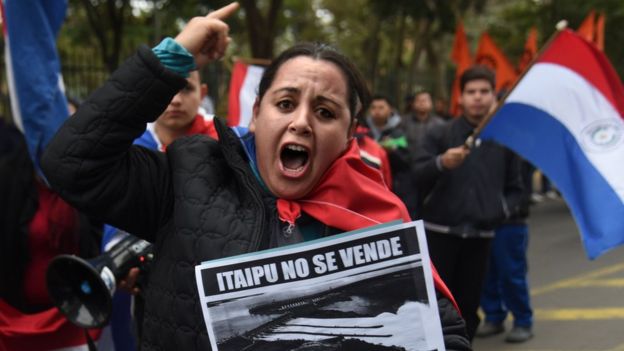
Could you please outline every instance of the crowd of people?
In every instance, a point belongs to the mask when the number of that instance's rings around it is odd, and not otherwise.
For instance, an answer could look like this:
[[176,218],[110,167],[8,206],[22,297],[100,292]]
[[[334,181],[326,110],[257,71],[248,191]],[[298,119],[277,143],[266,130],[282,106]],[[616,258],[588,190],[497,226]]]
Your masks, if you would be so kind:
[[[382,94],[371,95],[361,74],[346,57],[330,46],[319,44],[299,44],[281,53],[264,71],[249,128],[226,128],[222,120],[206,114],[201,105],[207,93],[196,69],[223,56],[230,40],[225,20],[238,6],[230,5],[206,16],[193,19],[175,38],[168,38],[152,49],[142,48],[116,71],[111,79],[89,97],[59,130],[42,159],[45,182],[34,170],[19,132],[1,124],[0,197],[14,208],[0,217],[3,234],[0,249],[2,288],[1,301],[28,315],[52,308],[44,283],[45,267],[54,256],[66,252],[92,258],[125,236],[134,235],[154,243],[156,257],[142,286],[135,285],[139,271],[133,268],[121,283],[115,306],[116,336],[127,341],[127,350],[211,349],[194,280],[194,267],[198,262],[288,245],[360,228],[342,217],[346,211],[361,213],[380,222],[423,219],[435,278],[444,340],[448,350],[470,350],[472,339],[502,333],[509,311],[513,316],[513,327],[504,340],[523,343],[533,336],[527,277],[528,212],[534,168],[509,150],[493,142],[477,139],[472,147],[465,142],[496,104],[495,75],[487,66],[473,66],[460,77],[462,115],[451,119],[427,90],[418,91],[408,99],[406,113],[400,114],[390,98]],[[340,189],[339,204],[358,204],[348,208],[334,204],[318,212],[305,207],[330,183]],[[349,183],[360,179],[373,184],[365,189]],[[486,320],[481,324],[478,307],[482,308]],[[328,171],[340,166],[340,173]]]
[[[474,130],[496,105],[495,74],[486,66],[473,66],[461,76],[461,103],[463,115],[450,119],[442,118],[434,114],[431,93],[421,90],[406,101],[408,108],[403,117],[398,114],[388,98],[378,95],[373,98],[366,122],[370,136],[383,146],[389,156],[393,180],[392,189],[408,207],[411,217],[425,220],[429,253],[441,276],[455,296],[466,323],[468,338],[485,337],[503,332],[508,311],[512,311],[514,318],[513,328],[505,339],[510,342],[524,342],[532,337],[532,314],[528,294],[526,253],[528,240],[528,228],[526,224],[532,178],[531,166],[507,149],[492,142],[477,140],[474,147],[468,148],[465,143]],[[480,322],[478,310],[481,305],[487,320],[478,329]]]

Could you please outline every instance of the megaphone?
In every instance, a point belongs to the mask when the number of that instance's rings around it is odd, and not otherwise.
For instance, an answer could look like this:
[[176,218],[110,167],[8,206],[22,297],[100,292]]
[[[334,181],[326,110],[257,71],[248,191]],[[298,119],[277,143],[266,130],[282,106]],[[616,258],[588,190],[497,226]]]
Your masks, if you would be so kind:
[[148,242],[128,234],[104,254],[89,260],[85,260],[74,255],[59,255],[52,260],[46,272],[46,280],[49,294],[53,303],[65,316],[71,323],[83,328],[97,328],[102,327],[108,323],[112,310],[112,296],[116,288],[117,280],[125,278],[131,268],[136,267],[140,268],[153,259],[153,246]]

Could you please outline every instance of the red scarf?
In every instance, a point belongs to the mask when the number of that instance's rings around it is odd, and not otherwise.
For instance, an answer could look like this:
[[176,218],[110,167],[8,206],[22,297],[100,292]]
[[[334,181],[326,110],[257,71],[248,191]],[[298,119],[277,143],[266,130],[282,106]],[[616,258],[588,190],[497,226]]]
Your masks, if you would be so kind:
[[[87,349],[84,330],[70,323],[56,307],[51,308],[40,312],[30,314],[22,313],[0,298],[0,350],[40,350],[44,351],[61,349]],[[100,338],[101,333],[101,329],[89,329],[88,331],[92,339],[96,341]]]
[[198,114],[195,118],[190,128],[186,133],[186,135],[194,135],[198,134],[205,135],[209,136],[218,141],[218,136],[213,121],[207,120],[202,116]]
[[[201,114],[197,114],[194,119],[191,125],[184,135],[188,136],[200,134],[198,135],[206,135],[218,141],[218,135],[213,121],[205,119]],[[157,133],[152,133],[155,139],[161,144],[160,151],[166,151],[168,145],[165,145],[156,134]]]
[[[404,222],[410,222],[411,219],[404,204],[397,196],[387,189],[380,172],[364,163],[360,156],[360,152],[357,142],[353,139],[348,150],[333,163],[313,191],[303,198],[296,200],[277,199],[277,205],[278,213],[281,220],[293,225],[297,218],[304,212],[328,226],[346,231],[355,230],[400,219]],[[439,276],[432,262],[432,269],[436,289],[441,292],[452,301],[455,307],[459,310],[451,293]]]

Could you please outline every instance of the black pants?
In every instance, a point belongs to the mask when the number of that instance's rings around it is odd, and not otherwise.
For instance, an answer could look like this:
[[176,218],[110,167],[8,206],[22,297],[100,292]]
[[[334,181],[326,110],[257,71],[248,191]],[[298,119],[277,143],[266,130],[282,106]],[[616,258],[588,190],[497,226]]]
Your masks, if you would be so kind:
[[457,302],[463,317],[465,319],[468,337],[472,340],[480,321],[477,311],[479,307],[481,294],[487,268],[492,238],[475,238],[465,239],[447,234],[438,233],[428,230],[427,238],[430,256],[441,277],[448,286]]

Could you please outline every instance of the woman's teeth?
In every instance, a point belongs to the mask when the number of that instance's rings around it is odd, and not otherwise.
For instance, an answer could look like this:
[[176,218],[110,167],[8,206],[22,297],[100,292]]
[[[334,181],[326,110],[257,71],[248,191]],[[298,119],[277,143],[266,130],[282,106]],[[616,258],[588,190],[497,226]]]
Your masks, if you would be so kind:
[[297,145],[287,145],[286,148],[295,151],[304,152],[306,151],[304,147]]

